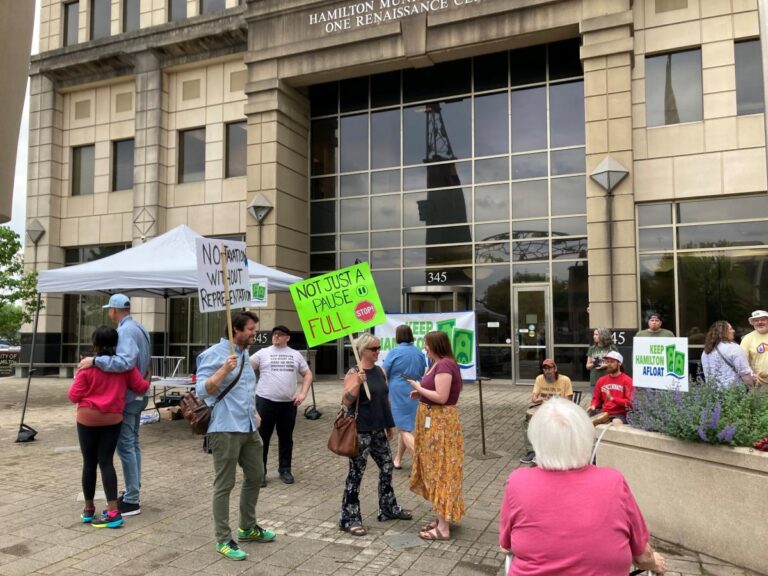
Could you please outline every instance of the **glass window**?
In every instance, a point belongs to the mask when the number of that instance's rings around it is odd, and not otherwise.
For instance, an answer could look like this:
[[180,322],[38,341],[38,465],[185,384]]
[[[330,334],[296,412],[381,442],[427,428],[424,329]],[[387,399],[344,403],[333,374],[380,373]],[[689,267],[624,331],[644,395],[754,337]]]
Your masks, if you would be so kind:
[[200,13],[203,14],[224,10],[226,7],[226,0],[200,0]]
[[508,65],[506,52],[492,54],[481,56],[474,58],[474,91],[483,91],[501,88],[506,88],[508,83]]
[[725,247],[759,245],[768,245],[768,228],[765,221],[750,222],[688,226],[679,226],[678,231],[678,248],[685,249],[711,247]]
[[424,68],[411,68],[403,71],[403,102],[411,102],[434,99],[439,97],[469,93],[471,86],[471,59],[465,59],[457,61],[447,62]]
[[553,178],[550,185],[551,189],[551,204],[553,216],[572,214],[582,214],[586,213],[586,180],[584,176],[561,178]]
[[[504,343],[510,336],[511,301],[510,286],[510,267],[506,266],[484,266],[476,268],[475,279],[475,305],[477,325],[477,337],[479,343]],[[488,328],[488,322],[499,322],[498,328]]]
[[510,262],[510,242],[505,242],[481,243],[475,245],[475,263],[480,264],[486,264],[506,262]]
[[529,261],[546,260],[549,258],[549,239],[533,239],[531,240],[516,241],[512,243],[513,262]]
[[64,4],[64,46],[70,46],[78,43],[79,11],[79,1],[75,1]]
[[405,108],[403,114],[404,164],[419,164],[427,162],[469,157],[471,153],[471,112],[469,99],[431,103]]
[[376,196],[371,199],[371,225],[372,229],[400,228],[400,195],[386,195],[384,196]]
[[375,108],[380,107],[400,104],[400,71],[395,71],[371,76],[371,107]]
[[549,97],[551,135],[550,146],[554,147],[580,145],[585,143],[585,127],[584,104],[583,81],[573,82],[551,85]]
[[355,231],[363,231],[368,229],[369,225],[368,219],[369,211],[368,198],[356,198],[352,199],[341,200],[339,203],[340,214],[339,225],[340,232]]
[[587,238],[571,238],[562,240],[553,239],[552,244],[552,258],[587,258]]
[[391,313],[398,313],[402,311],[401,298],[400,271],[373,271],[372,274],[383,306],[386,312]]
[[[589,319],[587,310],[589,306],[588,269],[586,260],[577,262],[558,262],[552,264],[552,287],[554,339],[556,344],[582,344],[584,331],[589,328]],[[587,354],[585,349],[581,358]]]
[[579,173],[585,173],[585,148],[576,148],[572,149],[555,151],[551,151],[551,175],[556,176]]
[[400,109],[375,112],[371,113],[371,169],[395,167],[400,165]]
[[394,250],[387,250],[371,251],[371,260],[372,268],[401,268],[401,262],[400,249]]
[[513,283],[535,283],[548,281],[549,277],[549,263],[523,263],[515,262],[513,265]]
[[664,326],[675,333],[675,319],[674,296],[675,292],[674,279],[674,258],[671,253],[656,255],[640,255],[639,260],[639,267],[641,298],[644,309],[653,310],[661,313],[664,318]]
[[310,250],[314,252],[329,251],[336,251],[336,239],[335,235],[328,235],[326,236],[312,236],[310,239]]
[[549,221],[546,219],[529,219],[527,220],[516,220],[511,223],[512,235],[512,239],[539,238],[549,237]]
[[[478,374],[492,378],[509,379],[512,368],[512,360],[511,349],[507,346],[483,346],[478,348]],[[487,324],[481,325],[478,323],[477,329],[478,341],[489,340],[496,342],[503,342],[510,336],[501,334],[501,328],[488,328]],[[488,335],[483,334],[486,330]]]
[[768,203],[764,195],[746,197],[735,197],[696,201],[680,202],[677,206],[677,215],[678,223],[714,222],[720,220],[736,220],[756,218],[768,218]]
[[400,231],[392,231],[390,232],[371,232],[371,248],[377,248],[400,247]]
[[181,183],[197,181],[201,181],[205,179],[205,128],[198,128],[179,132],[179,167],[178,182]]
[[336,177],[330,176],[332,177],[316,178],[310,179],[310,192],[312,200],[334,198],[336,194]]
[[751,40],[734,43],[735,53],[736,87],[737,103],[737,114],[742,115],[763,113],[764,107],[762,64],[760,40]]
[[403,199],[403,218],[405,226],[435,225],[461,223],[468,222],[471,211],[471,192],[459,188],[454,189],[404,194]]
[[368,248],[368,233],[358,233],[356,234],[344,234],[340,235],[340,250],[363,250]]
[[80,146],[72,149],[72,196],[80,196],[94,193],[94,179],[95,145]]
[[587,231],[586,222],[586,217],[582,216],[577,217],[563,218],[552,218],[552,236],[569,236],[586,235]]
[[475,122],[474,131],[476,156],[485,156],[508,153],[508,96],[506,91],[501,93],[479,96],[474,99],[475,109]]
[[702,120],[702,88],[701,55],[700,49],[646,57],[645,63],[646,75],[646,126],[667,125]]
[[536,180],[538,181],[516,182],[512,184],[511,192],[512,198],[512,219],[539,217],[546,217],[548,213],[547,192],[547,180]]
[[501,185],[479,186],[475,188],[474,207],[474,220],[477,222],[507,219],[509,218],[509,186],[505,184]]
[[499,222],[501,223],[479,224],[475,225],[475,238],[477,242],[484,241],[504,239],[509,239],[510,235],[510,227],[508,222]]
[[311,174],[316,175],[331,174],[336,172],[336,157],[338,146],[337,130],[338,126],[338,122],[337,118],[329,118],[325,119],[312,121],[311,126]]
[[340,172],[347,172],[359,170],[364,170],[368,168],[368,114],[346,116],[341,118],[340,123]]
[[412,168],[406,168],[404,172],[404,190],[433,189],[472,183],[472,167],[471,162],[455,162],[451,163],[438,163]]
[[475,160],[475,182],[479,184],[483,183],[504,181],[509,179],[509,158],[506,156],[496,158]]
[[123,32],[127,32],[140,29],[140,0],[123,0]]
[[546,78],[546,45],[540,45],[514,50],[510,52],[510,60],[511,86],[517,86],[544,82]]
[[247,147],[247,124],[245,120],[240,122],[230,123],[226,125],[226,178],[245,176],[247,165],[246,153]]
[[187,18],[187,4],[186,0],[168,0],[168,21],[179,21]]
[[550,44],[548,46],[549,79],[554,80],[573,77],[582,76],[583,73],[580,58],[580,39],[575,38]]
[[353,196],[368,195],[368,173],[358,173],[356,174],[344,175],[339,178],[339,184],[340,196],[344,197]]
[[547,176],[548,170],[548,161],[546,151],[541,153],[512,156],[511,162],[512,170],[512,179],[517,180]]
[[547,145],[547,127],[546,94],[544,86],[514,91],[511,94],[511,127],[512,135],[511,144],[512,152],[518,152],[531,150],[544,149]]
[[323,116],[338,113],[338,82],[331,82],[329,83],[314,85],[310,87],[310,112],[312,117]]
[[335,252],[331,254],[314,254],[310,255],[310,269],[312,273],[320,273],[337,269],[336,268],[336,257]]
[[428,247],[404,249],[403,252],[404,266],[409,267],[417,267],[422,268],[426,266],[455,265],[467,265],[472,263],[472,245],[453,245],[451,246],[432,246]]
[[371,193],[374,194],[401,191],[400,170],[396,170],[392,170],[377,172],[373,172],[371,175]]
[[648,204],[638,205],[638,225],[643,226],[672,224],[671,213],[671,206],[668,202],[663,204]]
[[673,233],[671,227],[656,227],[652,228],[640,229],[638,233],[638,248],[642,251],[652,251],[671,250],[673,247]]
[[90,39],[93,40],[110,36],[111,18],[111,0],[91,0],[90,29]]
[[322,202],[312,202],[310,210],[310,228],[313,233],[331,233],[336,232],[335,205],[335,201],[324,201]]
[[436,227],[409,229],[403,231],[403,246],[409,246],[462,243],[471,241],[470,231],[468,226],[445,226],[443,227]]
[[340,109],[341,113],[363,110],[368,108],[368,77],[359,77],[341,81],[339,84]]
[[134,139],[129,139],[113,142],[112,175],[112,191],[133,189],[134,152]]

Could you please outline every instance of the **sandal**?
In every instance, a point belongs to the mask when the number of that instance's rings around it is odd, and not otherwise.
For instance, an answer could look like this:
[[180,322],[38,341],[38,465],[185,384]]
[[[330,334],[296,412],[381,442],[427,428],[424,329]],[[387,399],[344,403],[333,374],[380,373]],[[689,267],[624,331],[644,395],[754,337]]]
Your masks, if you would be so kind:
[[438,527],[436,526],[431,530],[423,530],[419,532],[419,537],[424,540],[431,541],[445,541],[450,540],[450,536],[446,535],[439,531]]
[[435,529],[438,525],[438,520],[432,520],[426,524],[422,527],[421,531],[426,532]]
[[340,528],[344,531],[347,532],[351,535],[357,537],[361,537],[367,535],[367,529],[360,524],[356,524],[345,528]]

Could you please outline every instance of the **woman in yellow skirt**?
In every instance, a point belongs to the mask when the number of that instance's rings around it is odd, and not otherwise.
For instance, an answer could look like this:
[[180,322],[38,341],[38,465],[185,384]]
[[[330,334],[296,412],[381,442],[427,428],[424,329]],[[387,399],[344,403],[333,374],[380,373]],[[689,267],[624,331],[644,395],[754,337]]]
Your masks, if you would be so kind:
[[408,379],[413,389],[411,396],[420,400],[415,423],[415,453],[410,480],[410,489],[430,501],[438,517],[424,526],[418,535],[424,540],[448,540],[450,536],[450,524],[458,523],[464,514],[465,509],[462,491],[463,477],[464,438],[456,405],[462,388],[461,373],[454,357],[448,337],[444,332],[436,331],[426,334],[424,347],[431,364],[421,381]]

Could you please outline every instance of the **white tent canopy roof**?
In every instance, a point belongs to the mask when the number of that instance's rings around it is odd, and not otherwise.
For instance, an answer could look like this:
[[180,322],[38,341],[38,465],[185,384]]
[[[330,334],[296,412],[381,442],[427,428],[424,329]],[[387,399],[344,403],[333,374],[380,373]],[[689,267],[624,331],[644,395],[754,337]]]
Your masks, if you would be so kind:
[[[103,294],[124,293],[135,296],[156,297],[167,297],[191,295],[198,291],[198,280],[194,238],[202,236],[183,224],[166,233],[151,239],[143,244],[92,262],[40,272],[37,287],[40,293],[77,294],[99,293]],[[269,291],[286,291],[289,285],[302,279],[249,260],[249,277],[254,278],[267,278]]]

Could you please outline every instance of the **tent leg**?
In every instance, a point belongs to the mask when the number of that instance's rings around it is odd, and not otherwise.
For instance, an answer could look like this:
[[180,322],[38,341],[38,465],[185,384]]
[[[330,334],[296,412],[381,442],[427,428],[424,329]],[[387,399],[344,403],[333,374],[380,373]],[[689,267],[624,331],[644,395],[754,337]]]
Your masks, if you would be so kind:
[[27,407],[33,371],[34,356],[36,344],[36,337],[38,329],[39,315],[41,303],[41,295],[38,291],[36,306],[35,318],[32,339],[29,364],[28,369],[28,378],[24,402],[19,430],[17,436],[16,442],[25,442],[34,441],[38,432],[29,426],[24,424],[24,420]]

